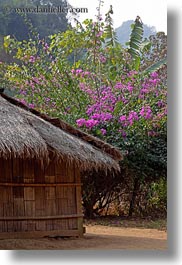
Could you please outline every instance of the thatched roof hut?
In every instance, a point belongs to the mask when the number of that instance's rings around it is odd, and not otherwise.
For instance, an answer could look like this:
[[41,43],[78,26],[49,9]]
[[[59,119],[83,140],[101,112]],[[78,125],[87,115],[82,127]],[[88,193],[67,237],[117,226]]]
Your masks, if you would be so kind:
[[[77,129],[62,121],[56,118],[51,118],[35,110],[30,109],[15,99],[9,97],[4,94],[0,94],[0,205],[0,232],[1,236],[9,236],[12,231],[12,237],[18,237],[17,233],[30,235],[29,231],[34,235],[41,230],[41,222],[47,222],[51,220],[52,225],[47,223],[41,235],[59,234],[60,235],[82,235],[83,229],[81,224],[82,216],[81,208],[80,175],[80,171],[90,169],[115,170],[119,170],[118,161],[122,159],[122,155],[117,149],[106,143]],[[66,230],[62,223],[63,219],[69,221],[66,226]],[[29,227],[22,225],[25,220],[29,220]],[[53,222],[58,222],[58,218],[60,222],[59,225]],[[36,211],[38,202],[40,206]],[[49,208],[44,206],[49,204]],[[3,192],[6,188],[6,194]],[[42,194],[40,197],[40,188]],[[64,200],[64,207],[62,204]],[[74,219],[72,223],[69,222]]]
[[18,101],[3,94],[1,94],[0,99],[0,156],[6,159],[11,157],[28,158],[36,158],[48,162],[51,153],[57,161],[64,159],[69,163],[73,162],[83,169],[90,169],[90,167],[108,169],[119,169],[117,161],[122,159],[121,153],[114,147],[100,140],[77,129],[63,121],[56,118],[51,118],[46,115],[42,114],[35,110],[30,109]]

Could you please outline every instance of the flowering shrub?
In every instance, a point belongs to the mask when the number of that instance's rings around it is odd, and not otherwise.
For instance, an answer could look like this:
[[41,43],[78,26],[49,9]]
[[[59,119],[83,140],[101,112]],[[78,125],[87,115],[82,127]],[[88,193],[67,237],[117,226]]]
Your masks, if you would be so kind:
[[125,138],[134,132],[140,134],[151,136],[157,136],[160,132],[161,126],[166,122],[167,106],[166,97],[167,99],[167,92],[157,73],[152,73],[148,76],[144,77],[139,73],[130,71],[126,76],[123,75],[120,79],[115,81],[112,86],[102,85],[99,89],[95,89],[94,85],[87,81],[88,78],[83,79],[83,76],[79,88],[87,94],[90,103],[85,110],[84,117],[79,117],[76,122],[78,126],[87,129],[92,132],[97,133],[104,129],[104,135],[109,137],[115,129],[115,134],[120,135]]

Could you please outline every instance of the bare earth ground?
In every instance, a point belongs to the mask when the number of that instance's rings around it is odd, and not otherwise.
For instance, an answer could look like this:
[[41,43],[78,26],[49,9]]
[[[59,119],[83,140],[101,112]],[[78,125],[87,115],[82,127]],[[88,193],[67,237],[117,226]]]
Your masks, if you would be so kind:
[[156,229],[133,228],[119,227],[114,227],[102,225],[86,225],[86,233],[83,238],[58,238],[22,239],[0,239],[0,248],[5,250],[10,249],[46,249],[59,250],[57,249],[66,250],[86,250],[90,249],[95,250],[107,249],[144,250],[167,250],[167,235],[166,231],[160,231]]

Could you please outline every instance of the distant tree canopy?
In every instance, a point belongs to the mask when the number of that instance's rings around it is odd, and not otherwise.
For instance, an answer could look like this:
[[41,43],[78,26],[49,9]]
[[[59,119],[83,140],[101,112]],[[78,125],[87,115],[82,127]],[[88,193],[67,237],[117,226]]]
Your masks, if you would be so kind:
[[66,31],[68,23],[67,14],[62,12],[62,13],[22,13],[22,14],[14,12],[13,8],[24,7],[49,6],[47,5],[54,6],[67,6],[67,0],[29,0],[31,1],[23,0],[0,0],[0,36],[4,36],[9,35],[14,36],[17,40],[29,39],[29,28],[27,24],[26,20],[30,21],[32,25],[37,31],[42,39],[51,34]]
[[67,14],[63,12],[61,13],[19,13],[14,11],[14,8],[20,8],[18,7],[24,8],[37,7],[55,6],[53,7],[62,6],[67,6],[67,0],[28,0],[30,1],[24,0],[1,0],[0,3],[0,61],[12,62],[12,57],[7,54],[3,48],[3,40],[4,36],[10,35],[19,41],[26,40],[32,38],[32,34],[31,29],[33,29],[33,32],[37,32],[41,39],[53,34],[60,32],[63,32],[67,30],[68,24]]

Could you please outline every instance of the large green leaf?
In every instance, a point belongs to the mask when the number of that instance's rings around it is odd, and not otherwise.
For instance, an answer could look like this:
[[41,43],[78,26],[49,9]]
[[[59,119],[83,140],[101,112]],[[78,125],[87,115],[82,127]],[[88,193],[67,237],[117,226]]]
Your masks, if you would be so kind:
[[133,66],[135,70],[139,70],[141,58],[141,48],[143,36],[143,24],[139,16],[137,16],[137,17],[134,24],[131,25],[131,29],[132,29],[129,42],[127,44],[129,47],[128,51],[131,55],[133,59]]
[[143,25],[140,19],[141,18],[137,16],[137,17],[134,24],[131,25],[132,30],[131,33],[129,43],[129,47],[128,51],[134,59],[138,59],[139,56],[140,58],[140,52],[143,36]]
[[162,66],[167,63],[167,58],[165,58],[157,62],[146,68],[143,72],[148,73],[149,73],[153,72],[157,70]]
[[113,13],[112,6],[111,4],[109,11],[105,14],[106,18],[105,20],[106,24],[105,29],[105,40],[106,46],[111,46],[115,47],[118,43],[118,41],[116,33],[113,26],[113,20],[111,16]]

